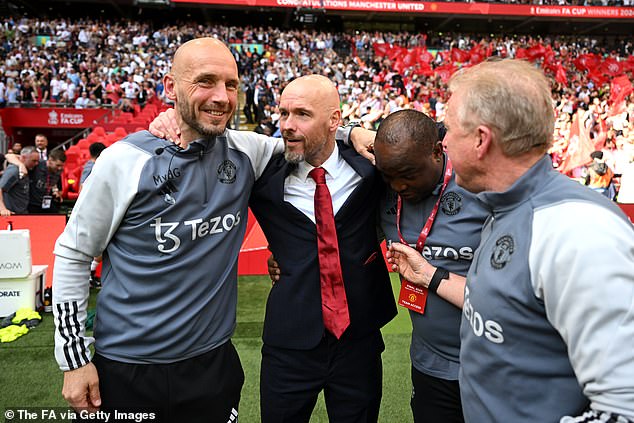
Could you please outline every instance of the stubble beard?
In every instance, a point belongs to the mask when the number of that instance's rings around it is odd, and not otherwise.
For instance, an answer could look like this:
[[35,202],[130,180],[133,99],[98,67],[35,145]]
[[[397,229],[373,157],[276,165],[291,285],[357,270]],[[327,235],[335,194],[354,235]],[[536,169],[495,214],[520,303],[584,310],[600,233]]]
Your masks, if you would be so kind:
[[195,117],[195,113],[191,108],[189,102],[179,102],[177,105],[178,111],[182,119],[190,128],[203,137],[208,138],[212,137],[216,137],[223,134],[225,130],[224,125],[221,129],[219,126],[210,125],[206,126],[200,123]]

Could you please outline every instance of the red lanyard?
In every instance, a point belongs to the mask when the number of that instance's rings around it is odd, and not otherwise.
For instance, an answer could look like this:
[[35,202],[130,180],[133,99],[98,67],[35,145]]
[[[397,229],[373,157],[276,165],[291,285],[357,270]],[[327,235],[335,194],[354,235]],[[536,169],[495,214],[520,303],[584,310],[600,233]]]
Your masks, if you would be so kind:
[[[430,232],[438,211],[439,205],[441,201],[442,195],[452,176],[452,165],[448,157],[447,159],[443,183],[443,184],[438,195],[438,199],[427,220],[420,234],[415,247],[419,252],[422,252],[424,246],[427,238]],[[402,205],[402,201],[399,194],[397,201],[397,213],[396,224],[399,237],[401,243],[408,245],[401,233],[400,226],[400,220]]]

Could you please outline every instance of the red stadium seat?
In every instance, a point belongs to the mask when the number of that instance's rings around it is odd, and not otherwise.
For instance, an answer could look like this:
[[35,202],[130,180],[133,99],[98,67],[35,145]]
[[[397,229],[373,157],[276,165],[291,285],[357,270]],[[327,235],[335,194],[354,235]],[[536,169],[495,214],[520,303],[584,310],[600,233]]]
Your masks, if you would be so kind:
[[147,103],[142,112],[148,112],[152,114],[156,115],[158,111],[158,109],[156,105],[151,103]]
[[76,167],[79,163],[80,159],[80,155],[78,149],[74,149],[71,147],[65,152],[66,156],[65,168],[72,168]]
[[63,170],[62,177],[62,196],[64,199],[73,200],[77,199],[79,192],[81,174],[83,170],[83,165],[77,166],[70,168],[67,163]]
[[119,135],[119,139],[126,137],[128,134],[125,128],[121,127],[116,127],[114,131],[114,135],[115,133],[118,137]]
[[132,113],[128,112],[122,112],[115,118],[114,122],[129,123],[134,117],[134,115]]
[[94,126],[92,133],[93,133],[99,136],[105,136],[106,134],[105,128],[101,126],[96,126],[95,128]]
[[116,133],[111,133],[107,135],[104,141],[104,144],[108,146],[112,145],[114,142],[118,141],[123,138]]
[[91,143],[96,142],[85,138],[81,138],[77,144],[76,144],[79,149],[88,149]]

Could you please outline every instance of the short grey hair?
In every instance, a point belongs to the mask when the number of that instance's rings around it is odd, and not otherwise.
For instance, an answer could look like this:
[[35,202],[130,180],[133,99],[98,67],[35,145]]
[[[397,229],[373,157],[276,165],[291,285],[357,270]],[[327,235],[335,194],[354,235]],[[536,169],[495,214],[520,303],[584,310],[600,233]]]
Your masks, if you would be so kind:
[[36,148],[33,146],[27,146],[21,149],[23,150],[20,151],[20,155],[25,157],[28,156],[33,153],[36,152]]
[[541,153],[545,153],[553,143],[554,117],[550,85],[543,72],[528,62],[522,60],[504,59],[505,60],[486,61],[455,74],[449,83],[449,90],[453,93],[460,91],[462,99],[462,107],[455,111],[459,124],[466,130],[472,130],[479,125],[484,125],[492,129],[504,154],[508,156],[517,156],[535,149]]

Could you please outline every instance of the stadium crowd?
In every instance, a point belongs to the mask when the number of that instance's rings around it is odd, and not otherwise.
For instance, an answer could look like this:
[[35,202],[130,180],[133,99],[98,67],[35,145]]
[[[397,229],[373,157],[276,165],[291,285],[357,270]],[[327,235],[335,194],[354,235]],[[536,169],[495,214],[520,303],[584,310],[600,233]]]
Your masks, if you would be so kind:
[[[227,40],[238,63],[245,97],[242,109],[248,122],[258,124],[256,132],[275,133],[279,116],[277,108],[281,91],[290,80],[309,73],[323,74],[336,82],[342,101],[344,121],[360,121],[368,128],[375,128],[390,113],[405,108],[420,110],[439,121],[444,118],[448,79],[458,68],[478,63],[489,56],[525,58],[542,67],[552,78],[552,90],[557,119],[552,154],[554,164],[567,173],[587,162],[592,151],[604,149],[605,159],[616,174],[622,174],[634,155],[634,104],[631,99],[634,43],[629,39],[580,36],[468,35],[455,33],[367,32],[335,33],[312,30],[283,30],[278,28],[177,25],[155,28],[147,23],[124,20],[113,22],[108,21],[55,19],[51,20],[4,18],[1,23],[0,56],[0,106],[16,104],[26,108],[37,102],[53,102],[75,107],[108,106],[132,111],[132,104],[164,100],[162,77],[170,67],[175,48],[191,38],[211,36]],[[568,148],[572,138],[576,146]],[[573,176],[584,177],[576,170]]]

